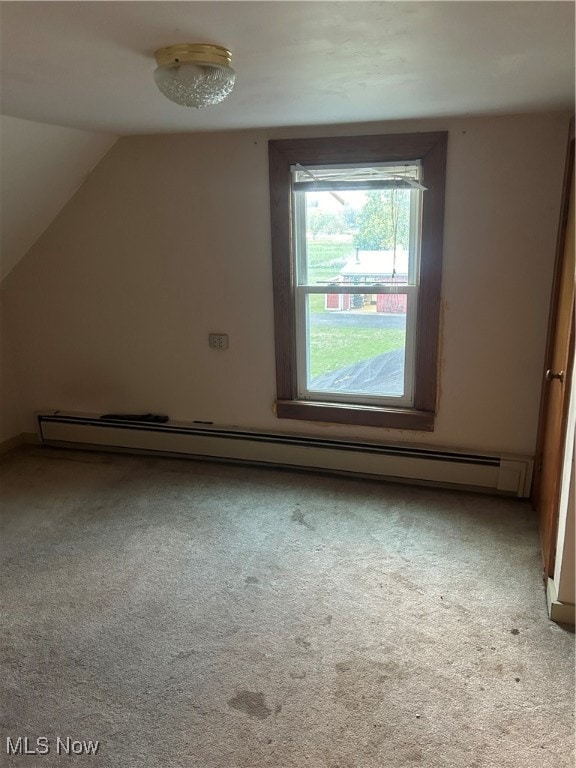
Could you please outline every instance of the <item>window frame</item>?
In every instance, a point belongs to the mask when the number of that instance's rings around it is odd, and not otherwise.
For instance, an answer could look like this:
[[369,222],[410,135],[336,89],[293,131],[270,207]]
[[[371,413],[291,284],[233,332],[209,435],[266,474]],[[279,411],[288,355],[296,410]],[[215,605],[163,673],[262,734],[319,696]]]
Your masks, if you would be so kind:
[[[447,142],[448,132],[415,133],[272,140],[268,142],[270,193],[277,393],[276,415],[280,418],[414,430],[433,431],[436,410],[438,354]],[[416,348],[414,366],[414,406],[406,408],[389,405],[364,405],[299,399],[297,377],[295,261],[292,220],[292,166],[298,163],[305,165],[355,164],[420,160],[422,167],[422,182],[427,188],[422,200],[419,296],[416,324]]]

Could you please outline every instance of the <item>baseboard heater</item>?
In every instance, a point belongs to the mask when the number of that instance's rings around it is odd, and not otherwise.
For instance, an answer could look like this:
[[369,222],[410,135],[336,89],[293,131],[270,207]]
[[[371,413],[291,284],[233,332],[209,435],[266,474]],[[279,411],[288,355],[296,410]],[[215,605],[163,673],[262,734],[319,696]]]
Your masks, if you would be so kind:
[[106,421],[95,415],[86,415],[50,411],[37,414],[40,442],[47,445],[155,453],[299,468],[358,474],[416,483],[431,483],[524,497],[529,496],[532,476],[532,461],[530,457],[471,453],[461,451],[355,441],[252,431],[242,429],[179,423],[158,424],[128,421]]

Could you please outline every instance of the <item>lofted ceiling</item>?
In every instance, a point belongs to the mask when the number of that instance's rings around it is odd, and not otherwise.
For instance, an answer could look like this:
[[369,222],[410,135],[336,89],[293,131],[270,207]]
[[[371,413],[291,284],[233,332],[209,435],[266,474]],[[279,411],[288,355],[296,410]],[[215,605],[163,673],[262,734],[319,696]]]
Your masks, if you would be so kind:
[[[574,3],[568,2],[311,2],[109,2],[1,2],[1,114],[68,127],[119,135],[375,121],[406,118],[509,113],[572,108],[574,99]],[[231,96],[219,106],[195,111],[170,103],[158,92],[152,78],[155,49],[178,42],[213,42],[231,49],[238,82]]]

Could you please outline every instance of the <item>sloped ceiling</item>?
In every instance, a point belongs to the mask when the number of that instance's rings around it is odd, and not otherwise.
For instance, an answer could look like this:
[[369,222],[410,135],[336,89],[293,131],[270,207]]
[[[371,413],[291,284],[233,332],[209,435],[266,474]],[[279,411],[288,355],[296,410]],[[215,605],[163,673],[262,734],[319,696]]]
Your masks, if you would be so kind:
[[10,117],[2,116],[0,120],[0,145],[1,165],[0,190],[1,212],[0,245],[0,276],[2,280],[26,253],[67,202],[92,169],[115,142],[116,137],[107,135],[33,122]]

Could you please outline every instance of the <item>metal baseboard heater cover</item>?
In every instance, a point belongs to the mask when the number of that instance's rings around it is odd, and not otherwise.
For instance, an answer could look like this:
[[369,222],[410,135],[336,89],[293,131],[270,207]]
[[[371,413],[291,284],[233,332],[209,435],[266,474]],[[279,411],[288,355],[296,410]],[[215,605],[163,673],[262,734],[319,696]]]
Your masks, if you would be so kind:
[[157,424],[131,421],[104,421],[97,416],[50,411],[37,414],[40,442],[47,445],[141,451],[223,460],[350,473],[421,483],[432,483],[525,497],[530,493],[533,463],[531,457],[466,452],[422,446],[397,445],[261,432],[240,429],[182,423]]

